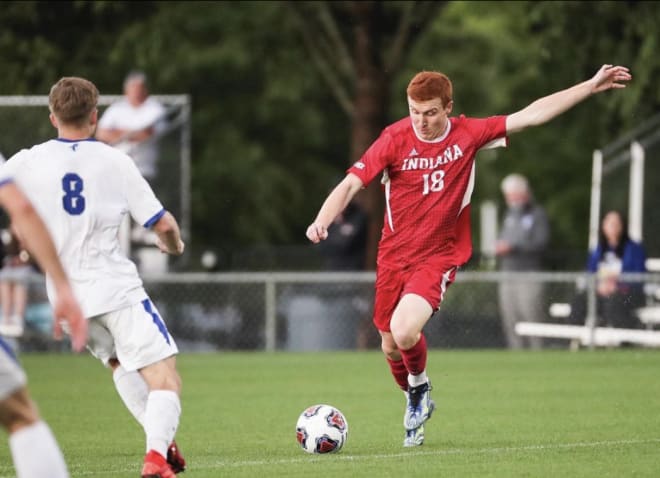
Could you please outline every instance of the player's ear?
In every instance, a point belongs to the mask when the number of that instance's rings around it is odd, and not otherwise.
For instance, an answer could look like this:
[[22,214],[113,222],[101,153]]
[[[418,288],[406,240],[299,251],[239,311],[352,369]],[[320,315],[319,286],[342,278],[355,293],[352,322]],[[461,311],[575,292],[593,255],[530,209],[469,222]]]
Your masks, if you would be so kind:
[[450,114],[453,108],[453,100],[450,100],[444,108],[445,113],[448,115]]
[[56,129],[58,128],[58,124],[57,119],[53,113],[50,113],[49,118],[51,123]]

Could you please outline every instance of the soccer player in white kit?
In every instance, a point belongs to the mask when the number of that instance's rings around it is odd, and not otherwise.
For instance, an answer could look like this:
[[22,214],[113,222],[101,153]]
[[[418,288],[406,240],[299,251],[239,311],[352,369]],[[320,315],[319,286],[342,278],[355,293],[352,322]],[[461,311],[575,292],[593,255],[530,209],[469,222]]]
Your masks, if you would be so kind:
[[[99,92],[94,84],[84,78],[64,77],[52,86],[49,97],[50,119],[59,137],[17,153],[3,165],[0,174],[11,175],[30,199],[50,230],[58,253],[78,298],[85,318],[89,321],[89,351],[112,370],[116,389],[129,410],[143,427],[146,435],[146,453],[142,471],[143,478],[171,478],[186,466],[173,444],[181,412],[180,398],[181,380],[176,368],[177,347],[157,309],[148,296],[134,264],[122,253],[117,233],[126,214],[156,233],[158,246],[164,253],[181,255],[185,247],[176,220],[161,204],[131,158],[124,153],[93,138],[98,116],[97,105]],[[47,280],[48,297],[54,299],[52,282]]]
[[431,385],[426,371],[427,349],[423,328],[440,304],[459,267],[466,263],[472,252],[470,229],[470,199],[474,184],[475,156],[479,150],[505,143],[509,135],[547,122],[594,94],[614,88],[623,88],[631,78],[627,67],[603,65],[591,79],[537,100],[516,113],[483,118],[451,117],[453,87],[448,77],[440,72],[419,72],[410,82],[407,89],[409,115],[387,127],[325,200],[312,224],[307,228],[306,237],[315,244],[328,237],[328,227],[358,192],[381,173],[386,202],[384,224],[379,245],[373,322],[381,335],[381,347],[395,381],[406,394],[404,447],[418,446],[424,443],[424,426],[436,406],[430,398]]
[[[69,474],[60,448],[48,425],[42,420],[34,403],[31,399],[27,387],[27,378],[10,346],[0,336],[0,422],[9,434],[9,446],[18,478],[68,478]],[[81,351],[85,345],[87,337],[87,324],[74,295],[46,226],[26,197],[11,179],[3,174],[0,178],[0,203],[8,213],[13,225],[21,235],[29,250],[50,279],[54,293],[53,312],[56,338],[61,338],[61,327],[60,320],[66,320],[72,339],[72,348],[77,351]]]

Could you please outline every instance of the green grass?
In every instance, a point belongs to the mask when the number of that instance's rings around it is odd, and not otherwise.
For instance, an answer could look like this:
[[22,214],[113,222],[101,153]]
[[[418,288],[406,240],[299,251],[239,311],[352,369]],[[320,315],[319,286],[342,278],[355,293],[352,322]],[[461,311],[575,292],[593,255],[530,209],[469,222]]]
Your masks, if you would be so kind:
[[[576,352],[431,351],[428,365],[438,409],[427,426],[425,446],[412,449],[402,448],[404,396],[395,386],[380,352],[310,353],[234,353],[181,355],[178,362],[184,385],[182,397],[183,413],[177,439],[190,465],[181,478],[234,477],[400,477],[404,476],[483,477],[657,477],[660,469],[660,351],[631,349]],[[90,356],[50,355],[25,355],[21,358],[30,378],[30,390],[63,449],[73,477],[138,477],[144,450],[144,435],[117,397],[109,372]],[[305,454],[295,441],[295,422],[302,409],[319,402],[335,405],[346,415],[350,430],[347,444],[339,454],[320,456]],[[0,447],[0,478],[14,476],[7,448]]]

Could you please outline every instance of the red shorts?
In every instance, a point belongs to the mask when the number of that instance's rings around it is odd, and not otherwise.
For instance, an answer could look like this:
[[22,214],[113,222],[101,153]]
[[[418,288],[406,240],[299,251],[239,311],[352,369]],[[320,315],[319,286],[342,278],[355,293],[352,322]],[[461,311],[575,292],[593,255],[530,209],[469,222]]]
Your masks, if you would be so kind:
[[456,265],[422,265],[401,269],[392,269],[380,266],[377,270],[375,289],[375,298],[373,322],[378,330],[390,333],[390,321],[396,307],[403,296],[410,293],[418,295],[425,299],[431,306],[433,310],[438,309],[443,299],[445,291],[454,280],[457,269]]

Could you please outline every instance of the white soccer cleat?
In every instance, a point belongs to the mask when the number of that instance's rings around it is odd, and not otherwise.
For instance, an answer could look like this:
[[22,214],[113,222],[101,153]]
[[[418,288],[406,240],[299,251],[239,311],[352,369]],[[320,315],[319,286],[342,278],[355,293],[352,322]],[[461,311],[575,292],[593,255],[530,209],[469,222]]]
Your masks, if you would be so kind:
[[424,425],[422,425],[417,428],[412,430],[407,430],[404,438],[403,445],[405,447],[410,447],[421,446],[424,442]]
[[403,422],[404,428],[409,431],[417,429],[425,423],[431,416],[435,408],[435,403],[430,398],[430,392],[432,389],[429,382],[409,389],[407,393],[407,404]]

